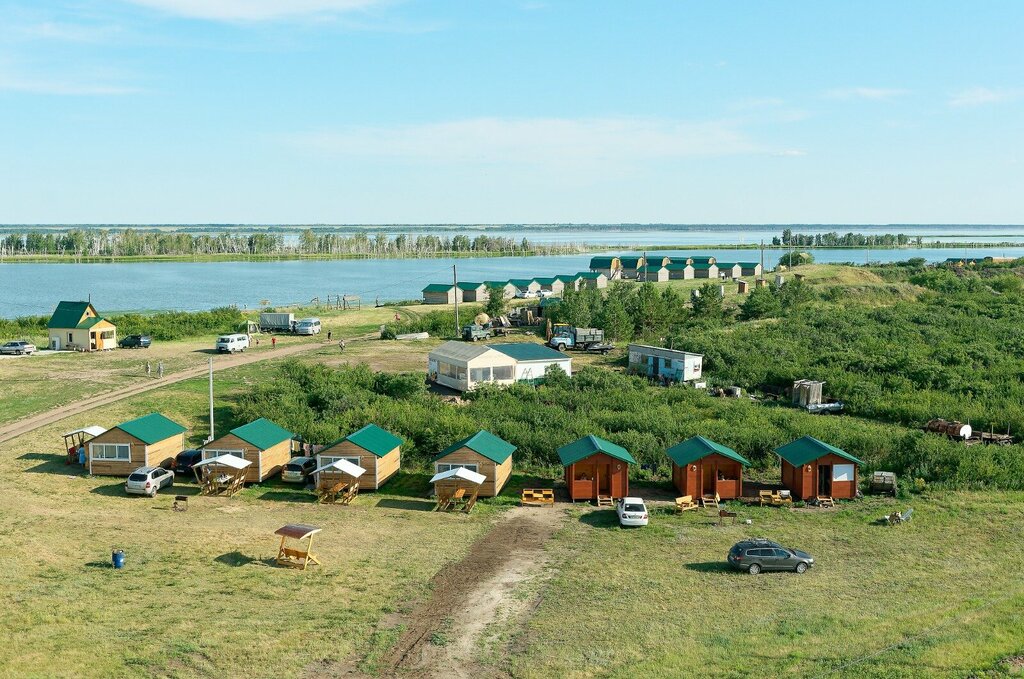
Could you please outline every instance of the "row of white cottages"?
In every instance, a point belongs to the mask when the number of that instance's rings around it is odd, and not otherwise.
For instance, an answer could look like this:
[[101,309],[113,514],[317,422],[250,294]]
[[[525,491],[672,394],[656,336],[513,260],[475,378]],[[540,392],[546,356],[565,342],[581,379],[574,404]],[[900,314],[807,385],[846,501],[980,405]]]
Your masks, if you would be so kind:
[[466,282],[427,285],[422,291],[424,304],[452,304],[456,302],[480,302],[489,300],[491,290],[500,289],[507,300],[513,298],[520,293],[528,293],[540,294],[543,290],[559,296],[567,289],[578,290],[585,287],[600,288],[607,287],[608,277],[601,273],[592,271],[551,277],[540,277],[525,279],[512,279],[501,281]]
[[655,282],[672,280],[709,279],[738,279],[745,276],[762,276],[763,267],[757,262],[720,262],[714,256],[684,257],[673,258],[662,256],[651,257],[635,256],[624,257],[598,256],[591,259],[590,268],[592,272],[603,274],[608,280],[635,280]]

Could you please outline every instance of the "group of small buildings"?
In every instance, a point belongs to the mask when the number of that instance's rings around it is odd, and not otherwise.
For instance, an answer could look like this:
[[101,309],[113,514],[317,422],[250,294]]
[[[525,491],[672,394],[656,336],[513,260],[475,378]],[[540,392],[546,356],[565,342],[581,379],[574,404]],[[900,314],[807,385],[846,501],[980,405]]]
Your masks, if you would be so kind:
[[607,276],[591,271],[573,274],[522,279],[494,280],[478,282],[459,282],[430,284],[422,289],[423,304],[453,304],[457,302],[486,302],[494,290],[500,290],[505,299],[509,299],[526,294],[537,296],[544,292],[559,296],[567,289],[578,290],[585,287],[600,288],[607,288],[608,281]]
[[469,391],[483,384],[506,385],[521,382],[536,384],[542,382],[551,366],[557,366],[568,376],[572,376],[572,359],[565,354],[543,345],[530,342],[480,344],[455,341],[448,341],[436,348],[428,354],[427,374],[430,381],[461,392]]

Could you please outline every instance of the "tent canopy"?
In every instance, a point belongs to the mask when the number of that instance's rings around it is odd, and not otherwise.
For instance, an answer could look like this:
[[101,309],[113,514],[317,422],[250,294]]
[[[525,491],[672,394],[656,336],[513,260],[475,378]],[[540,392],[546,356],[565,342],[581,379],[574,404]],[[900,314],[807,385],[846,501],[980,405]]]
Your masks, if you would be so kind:
[[471,471],[463,467],[458,467],[436,474],[430,479],[430,483],[434,483],[441,481],[455,479],[460,479],[478,485],[482,484],[487,479],[484,475]]
[[105,428],[95,425],[90,426],[78,429],[66,433],[62,436],[67,437],[82,433],[87,434],[92,437],[95,437],[108,431]]
[[193,465],[193,469],[207,465],[216,464],[233,468],[237,470],[241,470],[246,468],[253,463],[249,460],[243,459],[234,455],[222,455],[197,462]]
[[305,524],[288,524],[275,531],[275,535],[301,540],[311,536],[323,530],[317,527]]
[[326,471],[339,471],[355,478],[357,478],[366,472],[366,470],[344,459],[340,459],[322,466],[314,470],[314,475]]

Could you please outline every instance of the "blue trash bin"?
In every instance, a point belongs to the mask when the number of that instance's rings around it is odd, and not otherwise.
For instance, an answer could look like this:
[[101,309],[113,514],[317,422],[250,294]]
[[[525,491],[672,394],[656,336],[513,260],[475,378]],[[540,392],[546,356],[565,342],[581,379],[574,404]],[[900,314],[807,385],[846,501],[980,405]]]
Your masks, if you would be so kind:
[[116,550],[112,552],[112,564],[115,569],[122,569],[125,564],[125,553],[121,550]]

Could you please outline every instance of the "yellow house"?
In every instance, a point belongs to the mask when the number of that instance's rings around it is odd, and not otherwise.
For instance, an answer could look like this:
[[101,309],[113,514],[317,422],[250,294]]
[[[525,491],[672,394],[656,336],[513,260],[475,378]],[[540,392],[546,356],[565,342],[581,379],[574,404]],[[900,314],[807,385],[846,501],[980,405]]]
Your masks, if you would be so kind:
[[56,350],[94,351],[115,349],[117,345],[116,326],[108,320],[101,317],[90,302],[82,301],[60,301],[48,324],[49,348]]

